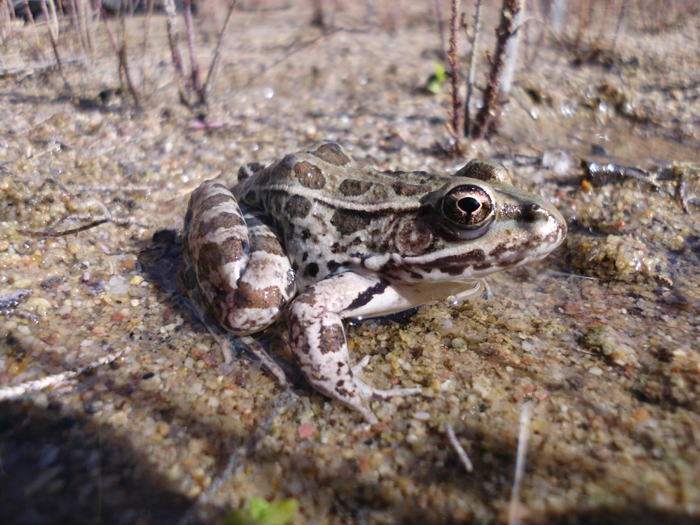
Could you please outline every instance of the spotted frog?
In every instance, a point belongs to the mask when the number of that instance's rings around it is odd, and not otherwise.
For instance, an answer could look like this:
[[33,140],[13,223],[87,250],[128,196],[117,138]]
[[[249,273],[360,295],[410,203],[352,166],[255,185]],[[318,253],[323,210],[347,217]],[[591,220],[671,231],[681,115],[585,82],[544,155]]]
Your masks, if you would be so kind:
[[184,225],[182,282],[204,313],[228,331],[252,341],[249,336],[267,329],[285,313],[291,349],[305,377],[316,389],[360,412],[369,423],[377,422],[367,401],[420,393],[420,389],[377,390],[363,381],[359,374],[370,358],[351,366],[342,320],[346,318],[365,318],[395,313],[450,296],[462,300],[480,292],[480,280],[486,275],[544,258],[563,241],[568,227],[559,212],[546,200],[513,187],[503,166],[486,160],[473,160],[453,176],[438,173],[382,171],[355,159],[337,143],[325,142],[287,156],[269,166],[249,164],[239,170],[238,183],[231,190],[216,180],[204,182],[191,195]]

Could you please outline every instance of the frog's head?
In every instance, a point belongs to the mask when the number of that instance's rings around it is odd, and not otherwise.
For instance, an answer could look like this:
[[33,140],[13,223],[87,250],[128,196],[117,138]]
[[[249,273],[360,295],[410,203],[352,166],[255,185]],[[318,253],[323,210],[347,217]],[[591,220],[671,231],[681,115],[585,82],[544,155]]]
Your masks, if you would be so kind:
[[518,189],[512,185],[505,169],[494,162],[483,160],[473,160],[440,188],[424,196],[423,201],[425,213],[414,225],[414,241],[417,232],[424,236],[420,244],[423,250],[402,250],[402,237],[397,235],[397,251],[401,254],[402,279],[412,281],[466,281],[478,279],[488,274],[542,259],[558,246],[565,238],[567,227],[562,215],[546,200]]

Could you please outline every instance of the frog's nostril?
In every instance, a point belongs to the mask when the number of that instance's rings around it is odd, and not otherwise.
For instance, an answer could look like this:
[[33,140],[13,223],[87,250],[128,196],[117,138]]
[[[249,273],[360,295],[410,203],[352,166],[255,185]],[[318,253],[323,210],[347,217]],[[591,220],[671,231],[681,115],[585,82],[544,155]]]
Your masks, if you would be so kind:
[[540,219],[545,219],[548,214],[546,210],[538,204],[533,203],[523,206],[523,218],[530,221],[534,221]]

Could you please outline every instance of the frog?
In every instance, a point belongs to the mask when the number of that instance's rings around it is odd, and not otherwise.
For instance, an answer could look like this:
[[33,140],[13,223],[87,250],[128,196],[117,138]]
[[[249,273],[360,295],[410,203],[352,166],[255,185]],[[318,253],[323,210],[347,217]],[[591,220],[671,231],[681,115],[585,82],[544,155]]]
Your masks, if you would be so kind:
[[[357,160],[339,143],[326,141],[287,155],[266,167],[256,163],[241,166],[236,184],[230,187],[216,179],[203,182],[190,196],[182,235],[183,263],[181,277],[185,289],[207,317],[248,343],[255,344],[254,336],[279,323],[285,323],[288,345],[301,372],[313,388],[360,413],[369,424],[378,421],[369,404],[397,396],[418,395],[422,388],[396,388],[383,390],[372,387],[362,376],[371,356],[352,366],[343,321],[385,316],[448,298],[460,302],[481,293],[483,279],[490,274],[541,260],[562,243],[568,230],[564,218],[547,199],[514,187],[504,166],[486,159],[473,159],[453,175],[423,171],[381,171],[368,161]],[[264,359],[277,378],[285,379],[270,357]]]

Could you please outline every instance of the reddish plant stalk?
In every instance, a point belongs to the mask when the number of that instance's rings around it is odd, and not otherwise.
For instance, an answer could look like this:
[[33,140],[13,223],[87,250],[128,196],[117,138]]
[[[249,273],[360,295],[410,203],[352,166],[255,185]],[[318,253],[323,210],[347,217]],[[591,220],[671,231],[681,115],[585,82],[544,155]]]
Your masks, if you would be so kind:
[[516,15],[521,9],[520,0],[504,0],[500,25],[497,31],[498,40],[491,70],[488,77],[488,84],[484,94],[483,105],[477,116],[473,135],[475,139],[483,138],[489,131],[495,120],[495,113],[494,108],[500,89],[501,77],[505,64],[507,43],[517,30],[515,23]]

